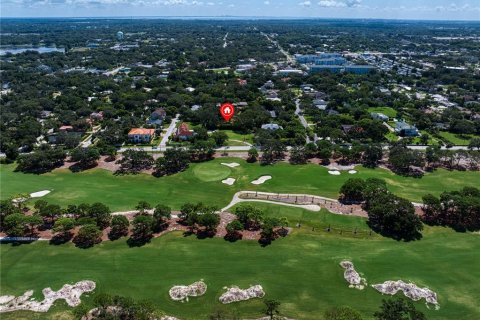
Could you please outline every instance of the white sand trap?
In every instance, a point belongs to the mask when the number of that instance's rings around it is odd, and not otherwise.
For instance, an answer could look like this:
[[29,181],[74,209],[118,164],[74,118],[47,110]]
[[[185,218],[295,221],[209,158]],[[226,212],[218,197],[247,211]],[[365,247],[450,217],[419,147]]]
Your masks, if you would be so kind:
[[231,163],[221,163],[221,165],[227,166],[231,168],[234,168],[240,166],[240,164],[238,163],[233,162]]
[[331,175],[340,175],[341,173],[340,171],[336,170],[331,170],[327,172]]
[[199,282],[195,282],[188,286],[180,285],[172,287],[169,291],[170,298],[173,300],[177,301],[181,301],[183,302],[184,300],[188,301],[188,296],[194,297],[204,295],[207,289],[207,285],[202,281],[197,281]]
[[359,273],[356,271],[352,262],[344,260],[340,262],[340,266],[345,269],[344,276],[345,280],[349,283],[349,287],[351,288],[355,288],[361,290],[363,290],[366,285],[367,285],[366,280],[365,278],[360,277]]
[[227,178],[229,179],[222,180],[222,183],[226,184],[231,186],[232,185],[235,183],[236,179],[232,178]]
[[265,293],[261,285],[255,285],[243,290],[236,286],[233,286],[229,288],[224,288],[228,290],[220,296],[219,301],[224,304],[228,304],[230,303],[248,300],[254,298],[260,298],[264,297]]
[[349,170],[348,173],[351,174],[355,174],[358,172],[355,170]]
[[269,180],[273,178],[270,176],[262,176],[256,180],[252,181],[251,183],[255,185],[259,185],[264,183]]
[[47,312],[57,299],[64,299],[69,307],[76,307],[81,303],[80,296],[85,292],[90,292],[94,290],[96,286],[95,282],[87,280],[76,282],[74,285],[66,284],[58,291],[54,291],[50,288],[46,288],[42,290],[44,297],[43,301],[36,301],[35,299],[31,298],[33,294],[33,290],[26,291],[23,295],[10,299],[10,296],[4,296],[0,297],[0,313],[22,310],[27,310],[37,312]]
[[50,193],[52,191],[48,190],[42,190],[44,191],[35,192],[30,194],[30,197],[35,198],[42,197]]
[[415,301],[417,301],[423,298],[427,301],[426,302],[434,305],[438,308],[437,294],[431,290],[427,288],[421,288],[412,283],[406,283],[401,280],[396,281],[386,281],[381,284],[375,284],[371,286],[383,294],[395,295],[398,291],[402,291],[405,296]]

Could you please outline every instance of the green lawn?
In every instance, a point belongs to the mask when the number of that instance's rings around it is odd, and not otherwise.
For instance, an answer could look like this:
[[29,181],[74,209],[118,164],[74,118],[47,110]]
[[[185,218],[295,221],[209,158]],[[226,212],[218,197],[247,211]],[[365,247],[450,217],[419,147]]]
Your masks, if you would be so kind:
[[461,135],[448,132],[444,131],[440,131],[439,134],[440,136],[454,145],[467,145],[469,144],[471,139],[475,137],[480,137],[480,136],[471,134],[469,135]]
[[[351,175],[344,172],[339,176],[329,175],[326,168],[313,164],[298,166],[282,163],[271,166],[262,166],[257,163],[250,164],[240,158],[220,158],[207,163],[193,164],[184,172],[172,176],[157,178],[147,174],[117,176],[103,169],[94,169],[79,173],[73,173],[66,169],[58,170],[42,175],[26,174],[14,172],[15,165],[0,165],[1,199],[6,199],[20,193],[29,193],[44,190],[53,191],[42,199],[65,206],[69,204],[103,202],[113,210],[130,210],[141,200],[146,200],[153,204],[162,203],[169,205],[176,209],[186,202],[202,201],[207,204],[216,205],[222,207],[229,203],[234,193],[241,190],[252,190],[289,193],[304,193],[336,198],[341,185],[349,178],[354,177],[364,178],[373,177],[382,178],[387,181],[390,190],[413,201],[421,201],[421,197],[427,193],[438,195],[445,190],[456,190],[466,186],[477,186],[480,179],[480,172],[467,172],[440,170],[430,173],[419,179],[399,176],[385,169],[369,169],[358,167],[359,174]],[[272,175],[272,179],[261,185],[255,186],[250,182],[263,175]],[[227,171],[231,172],[229,176],[238,179],[232,187],[222,184],[220,180],[228,175]],[[242,166],[231,169],[219,164],[223,162],[238,162]],[[217,175],[216,171],[223,173]]]
[[373,108],[368,108],[367,111],[371,113],[373,112],[378,113],[382,113],[391,118],[395,118],[397,116],[397,112],[395,109],[388,107],[371,107]]
[[[243,134],[235,132],[231,130],[220,130],[226,133],[229,139],[228,144],[230,146],[243,146],[248,145],[245,143],[253,144],[253,134]],[[232,141],[232,140],[236,140],[237,141]]]
[[[476,254],[480,241],[479,235],[458,233],[441,228],[426,228],[423,240],[407,243],[376,237],[363,239],[328,233],[322,230],[312,232],[310,226],[303,226],[285,238],[275,240],[271,246],[262,247],[255,241],[242,241],[230,243],[218,238],[201,240],[191,237],[185,237],[179,232],[165,235],[140,248],[129,248],[123,240],[103,243],[91,249],[77,249],[70,244],[55,246],[42,242],[17,246],[5,244],[0,246],[2,261],[0,265],[2,294],[20,294],[29,289],[35,289],[37,298],[42,288],[49,287],[57,291],[63,284],[90,278],[97,283],[97,292],[81,298],[88,305],[96,293],[104,292],[151,300],[160,310],[183,319],[206,319],[208,314],[221,306],[218,301],[224,286],[235,285],[245,287],[260,283],[266,291],[266,298],[281,300],[281,314],[298,319],[321,319],[325,309],[333,306],[348,305],[360,311],[368,320],[385,297],[369,287],[362,291],[349,288],[343,277],[343,271],[338,264],[342,259],[352,260],[358,270],[371,284],[400,279],[428,287],[437,292],[441,308],[437,311],[425,308],[424,301],[416,302],[416,307],[425,313],[430,320],[480,319],[478,306],[480,287],[480,255]],[[207,294],[184,303],[170,301],[168,291],[173,285],[188,284],[203,278],[208,286]],[[2,315],[2,319],[68,319],[68,309],[62,301],[46,315],[21,312]],[[235,310],[245,317],[260,317],[263,307],[260,299],[224,306],[228,310]],[[269,214],[276,214],[303,219],[306,213],[302,210],[275,206],[268,210]],[[329,215],[338,223],[363,224],[363,219]]]

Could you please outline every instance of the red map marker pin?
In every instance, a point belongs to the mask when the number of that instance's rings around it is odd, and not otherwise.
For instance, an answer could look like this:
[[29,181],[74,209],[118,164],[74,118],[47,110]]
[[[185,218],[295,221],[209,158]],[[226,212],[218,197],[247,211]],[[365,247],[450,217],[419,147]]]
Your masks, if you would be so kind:
[[225,120],[226,121],[228,122],[233,116],[234,115],[235,109],[233,105],[229,103],[225,103],[221,105],[220,109],[220,113]]

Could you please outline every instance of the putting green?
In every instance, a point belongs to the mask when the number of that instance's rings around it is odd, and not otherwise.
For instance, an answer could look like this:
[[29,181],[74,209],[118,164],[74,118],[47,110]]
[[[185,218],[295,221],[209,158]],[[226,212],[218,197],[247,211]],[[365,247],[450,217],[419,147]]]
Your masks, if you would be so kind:
[[221,164],[217,162],[205,162],[207,163],[202,163],[194,167],[194,175],[199,179],[206,182],[219,181],[224,179],[228,177],[231,173],[231,169],[228,167]]

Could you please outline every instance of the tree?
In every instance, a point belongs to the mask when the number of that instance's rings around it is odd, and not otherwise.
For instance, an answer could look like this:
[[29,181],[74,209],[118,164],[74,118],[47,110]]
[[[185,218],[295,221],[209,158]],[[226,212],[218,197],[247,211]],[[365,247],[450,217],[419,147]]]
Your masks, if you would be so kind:
[[19,213],[14,213],[9,215],[4,219],[3,228],[5,232],[8,236],[15,237],[21,237],[25,235],[26,227],[25,221],[25,217],[23,214]]
[[290,158],[289,160],[291,164],[304,164],[307,162],[307,158],[305,150],[305,148],[297,146],[294,146],[290,151]]
[[157,159],[155,165],[155,169],[154,176],[161,176],[174,174],[185,170],[188,168],[190,161],[190,157],[189,152],[180,148],[172,148],[165,151],[163,157]]
[[161,230],[166,227],[165,226],[167,222],[171,217],[171,208],[165,205],[159,204],[155,207],[154,211],[153,216],[155,220],[155,230]]
[[256,162],[259,154],[257,149],[255,147],[251,147],[248,152],[248,155],[247,162],[252,163]]
[[44,223],[47,225],[53,225],[57,217],[58,217],[63,214],[63,212],[62,208],[58,205],[52,204],[48,204],[45,202],[39,202],[43,200],[38,200],[40,201],[37,201],[38,205],[37,207],[38,207],[37,213],[44,219]]
[[227,224],[226,229],[227,233],[225,237],[225,239],[229,240],[230,241],[235,241],[241,238],[240,230],[241,232],[244,228],[243,224],[238,220],[234,220]]
[[404,146],[395,146],[390,149],[389,157],[388,161],[392,168],[392,170],[400,174],[411,174],[411,166],[420,167],[424,167],[424,162],[422,153],[416,150],[411,150]]
[[327,320],[362,320],[362,318],[361,314],[357,311],[349,307],[344,306],[346,307],[335,307],[327,310],[324,315],[324,319]]
[[149,210],[153,209],[152,208],[151,204],[145,201],[139,201],[135,208],[138,212],[138,214],[143,215]]
[[343,184],[340,190],[341,196],[341,201],[348,203],[356,203],[364,201],[364,190],[366,185],[364,180],[360,178],[350,178]]
[[224,145],[229,138],[227,134],[223,131],[215,131],[211,136],[215,142],[216,146],[219,147]]
[[240,222],[243,224],[245,229],[252,230],[257,230],[259,229],[264,218],[264,213],[259,209],[250,205],[239,205],[235,210],[235,214]]
[[115,240],[121,238],[119,237],[126,236],[128,233],[129,226],[129,222],[128,220],[125,216],[121,215],[114,215],[112,219],[111,224],[111,228],[109,233],[109,237],[111,240]]
[[323,164],[328,164],[331,156],[332,155],[333,147],[331,142],[327,140],[319,140],[317,143],[317,147],[318,153],[317,151],[318,156],[322,161]]
[[147,170],[151,168],[154,162],[153,157],[143,150],[135,150],[129,149],[122,153],[122,158],[116,162],[121,165],[117,173],[120,174],[137,174],[143,170]]
[[142,245],[150,241],[153,236],[154,220],[152,216],[142,215],[138,215],[140,216],[135,217],[132,224],[133,226],[131,238],[129,240],[129,244],[137,246]]
[[32,153],[28,154],[23,154],[18,157],[17,162],[17,166],[16,171],[40,174],[51,171],[55,168],[62,166],[66,157],[66,154],[63,149],[59,148],[53,148],[48,145],[43,145],[39,149]]
[[369,144],[364,148],[364,152],[362,158],[364,166],[372,168],[377,167],[380,160],[382,159],[383,155],[383,151],[381,145],[375,144]]
[[57,220],[54,225],[53,230],[54,231],[58,233],[64,238],[70,238],[71,236],[71,230],[75,227],[75,223],[74,219],[65,217],[62,217]]
[[74,149],[71,155],[71,160],[78,163],[71,169],[74,171],[79,170],[83,170],[97,166],[97,160],[100,159],[100,153],[98,149],[94,147],[89,147],[87,148],[78,148]]
[[63,217],[62,217],[55,221],[55,223],[53,229],[53,231],[57,233],[57,234],[52,237],[51,242],[51,243],[56,244],[60,244],[65,243],[71,239],[72,238],[72,234],[71,230],[75,227],[75,220],[71,218]]
[[377,320],[426,320],[426,316],[421,312],[417,310],[412,302],[402,298],[392,299],[387,300],[383,299],[380,307],[380,311],[375,312],[373,316]]
[[90,206],[89,205],[88,211],[87,213],[88,217],[95,219],[97,225],[100,229],[104,229],[108,227],[110,223],[112,216],[109,207],[102,203],[95,203]]
[[368,224],[371,228],[383,235],[391,237],[398,240],[408,240],[420,239],[423,226],[419,217],[415,214],[415,210],[411,202],[403,198],[398,197],[387,191],[388,192],[378,193],[371,198],[367,200]]
[[198,224],[203,227],[205,228],[205,232],[209,234],[215,234],[216,229],[218,226],[220,222],[220,216],[217,214],[213,212],[207,212],[200,215],[198,220]]
[[279,314],[279,306],[282,304],[278,301],[274,300],[266,300],[264,301],[265,307],[265,313],[270,319],[274,319],[274,316],[278,314]]
[[84,248],[88,248],[92,247],[96,244],[101,242],[101,237],[102,233],[95,224],[87,224],[82,226],[81,226],[78,232],[78,234],[74,237],[73,241],[77,247]]
[[474,150],[476,147],[477,151],[480,151],[480,138],[474,137],[476,138],[472,138],[469,143],[468,147],[470,150]]
[[21,213],[21,212],[18,207],[13,204],[12,200],[4,200],[0,201],[0,227],[3,228],[3,222],[6,217],[12,214],[17,213]]

